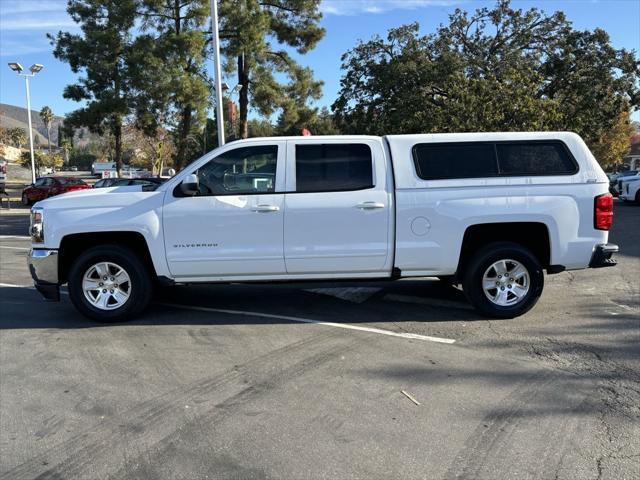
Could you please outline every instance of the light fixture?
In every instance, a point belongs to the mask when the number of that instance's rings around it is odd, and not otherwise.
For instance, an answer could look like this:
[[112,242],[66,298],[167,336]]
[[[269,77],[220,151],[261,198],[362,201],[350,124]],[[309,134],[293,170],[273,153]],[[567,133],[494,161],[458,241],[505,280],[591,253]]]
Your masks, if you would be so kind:
[[9,62],[8,64],[11,69],[16,72],[19,73],[23,71],[23,68],[20,63],[14,62]]
[[34,152],[33,143],[33,137],[31,115],[30,95],[29,84],[29,78],[33,77],[43,69],[43,64],[32,64],[29,68],[29,73],[23,72],[23,68],[21,64],[17,62],[9,62],[8,66],[20,76],[25,78],[25,84],[27,104],[27,111],[29,134],[29,146],[31,161],[31,168],[32,184],[35,184],[36,180],[36,173]]

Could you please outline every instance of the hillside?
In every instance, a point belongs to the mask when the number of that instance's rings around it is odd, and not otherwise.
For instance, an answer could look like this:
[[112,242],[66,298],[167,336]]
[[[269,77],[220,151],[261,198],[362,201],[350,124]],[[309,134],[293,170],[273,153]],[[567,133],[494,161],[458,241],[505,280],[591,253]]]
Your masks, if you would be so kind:
[[[0,103],[0,127],[9,129],[18,127],[28,130],[28,120],[27,109],[9,104]],[[39,115],[39,111],[32,110],[31,113],[34,136],[34,142],[38,143],[43,146],[47,144],[47,130]],[[52,145],[57,145],[58,125],[62,125],[63,117],[56,116],[52,122],[51,133],[51,139]]]

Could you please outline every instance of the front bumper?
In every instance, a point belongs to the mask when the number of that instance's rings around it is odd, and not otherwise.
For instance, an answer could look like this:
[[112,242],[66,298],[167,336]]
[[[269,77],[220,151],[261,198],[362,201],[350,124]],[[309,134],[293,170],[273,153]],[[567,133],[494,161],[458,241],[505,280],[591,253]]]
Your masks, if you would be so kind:
[[33,249],[29,252],[28,261],[29,270],[34,281],[34,286],[42,295],[47,301],[60,301],[58,277],[58,251],[47,249]]
[[617,265],[617,261],[611,256],[619,251],[619,247],[614,244],[606,243],[608,244],[597,244],[593,252],[591,260],[589,264],[589,268],[596,268],[611,267]]

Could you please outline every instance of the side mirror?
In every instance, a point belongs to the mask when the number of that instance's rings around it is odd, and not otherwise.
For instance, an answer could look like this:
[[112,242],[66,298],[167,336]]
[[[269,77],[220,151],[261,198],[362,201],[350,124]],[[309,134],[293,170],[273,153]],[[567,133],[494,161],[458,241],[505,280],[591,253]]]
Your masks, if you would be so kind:
[[187,196],[195,196],[199,191],[199,183],[197,175],[193,174],[190,174],[181,182],[180,187],[181,192]]

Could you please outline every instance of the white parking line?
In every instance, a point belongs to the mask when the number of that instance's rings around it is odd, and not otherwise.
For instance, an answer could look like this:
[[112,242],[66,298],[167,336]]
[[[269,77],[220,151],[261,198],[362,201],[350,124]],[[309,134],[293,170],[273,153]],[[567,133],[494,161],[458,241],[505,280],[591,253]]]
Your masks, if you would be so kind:
[[19,288],[32,289],[36,288],[31,285],[19,285],[4,283],[0,283],[0,287],[15,288]]
[[18,247],[6,246],[0,245],[0,248],[16,250],[28,251],[31,249],[23,247]]
[[[454,339],[443,338],[409,333],[400,333],[382,329],[340,323],[319,321],[305,318],[246,311],[243,311],[192,306],[168,303],[156,303],[159,305],[179,309],[207,312],[219,313],[285,320],[304,323],[315,324],[332,327],[366,332],[401,338],[435,342],[439,343],[450,344],[456,343]],[[0,283],[0,287],[34,289],[34,287],[29,285],[20,285]],[[68,295],[68,292],[61,290],[61,294]]]
[[[15,288],[20,288],[32,290],[35,290],[35,287],[32,285],[20,285],[4,283],[0,283],[0,287]],[[64,295],[68,295],[68,292],[61,288],[60,293],[60,294]]]
[[26,236],[7,235],[0,235],[0,240],[5,239],[17,239],[28,240],[32,237]]
[[359,326],[355,325],[321,321],[304,318],[262,313],[258,312],[232,310],[193,306],[168,303],[159,303],[158,305],[180,309],[196,311],[219,313],[277,319],[314,324],[378,334],[402,338],[449,344],[455,343],[455,339],[451,339],[408,333],[400,333],[376,328]]

